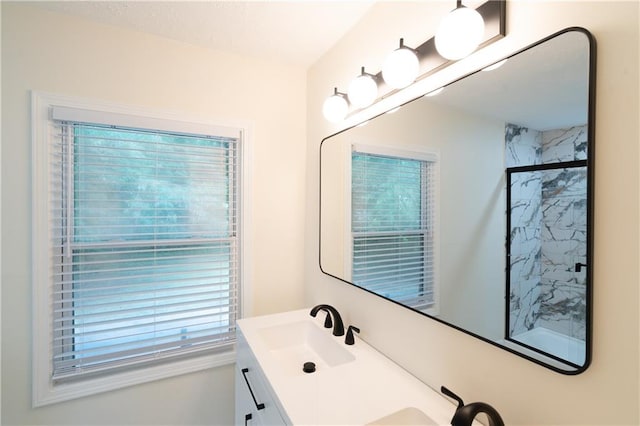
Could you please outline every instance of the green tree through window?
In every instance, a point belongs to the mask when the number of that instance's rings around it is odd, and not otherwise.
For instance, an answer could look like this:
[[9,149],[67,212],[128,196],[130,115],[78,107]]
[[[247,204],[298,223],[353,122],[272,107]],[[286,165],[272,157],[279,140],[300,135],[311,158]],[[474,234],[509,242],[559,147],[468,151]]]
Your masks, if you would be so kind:
[[54,353],[54,377],[64,378],[81,370],[101,370],[130,363],[161,359],[183,351],[205,350],[232,340],[236,317],[238,268],[237,215],[237,139],[186,135],[136,129],[106,127],[75,123],[63,123],[60,128],[63,133],[61,172],[63,182],[60,203],[60,248],[55,286]]

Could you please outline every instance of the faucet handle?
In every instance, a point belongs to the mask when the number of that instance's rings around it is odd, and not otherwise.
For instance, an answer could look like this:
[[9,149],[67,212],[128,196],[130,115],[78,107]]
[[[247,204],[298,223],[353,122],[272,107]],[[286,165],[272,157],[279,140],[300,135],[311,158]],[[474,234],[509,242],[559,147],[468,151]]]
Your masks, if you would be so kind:
[[356,331],[354,332],[360,333],[360,329],[352,325],[350,325],[346,334],[345,340],[345,344],[350,345],[354,345],[355,341],[353,332]]
[[489,423],[489,426],[505,426],[504,422],[497,410],[488,404],[481,402],[476,402],[465,405],[461,398],[450,390],[443,386],[441,386],[441,392],[447,396],[454,399],[458,402],[458,406],[451,421],[451,426],[471,426],[476,416],[480,413],[485,413]]
[[462,399],[452,391],[445,387],[446,386],[441,386],[441,392],[445,395],[453,399],[458,403],[458,407],[456,408],[460,408],[464,406],[464,403]]

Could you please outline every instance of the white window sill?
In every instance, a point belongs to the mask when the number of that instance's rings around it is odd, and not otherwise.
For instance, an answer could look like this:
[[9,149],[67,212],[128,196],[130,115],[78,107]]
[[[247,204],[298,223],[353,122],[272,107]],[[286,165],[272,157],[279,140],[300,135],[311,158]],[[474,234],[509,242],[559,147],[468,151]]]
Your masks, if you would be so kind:
[[233,350],[184,360],[163,363],[159,365],[93,378],[70,383],[53,384],[50,379],[47,384],[34,383],[32,406],[38,407],[70,400],[126,387],[204,370],[234,363],[236,358],[235,346]]

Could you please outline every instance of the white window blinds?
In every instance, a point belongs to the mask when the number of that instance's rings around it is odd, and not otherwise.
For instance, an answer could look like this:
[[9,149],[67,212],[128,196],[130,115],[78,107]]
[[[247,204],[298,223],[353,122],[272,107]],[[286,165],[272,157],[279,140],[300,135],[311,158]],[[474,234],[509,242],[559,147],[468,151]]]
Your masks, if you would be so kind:
[[352,156],[352,218],[353,254],[352,277],[354,283],[373,292],[418,309],[424,309],[434,306],[434,245],[435,161],[391,156],[353,151]]
[[58,381],[225,348],[233,343],[238,309],[239,279],[239,137],[200,135],[87,123],[70,120],[52,120],[50,124],[50,205],[51,229],[50,262],[52,266],[53,380]]

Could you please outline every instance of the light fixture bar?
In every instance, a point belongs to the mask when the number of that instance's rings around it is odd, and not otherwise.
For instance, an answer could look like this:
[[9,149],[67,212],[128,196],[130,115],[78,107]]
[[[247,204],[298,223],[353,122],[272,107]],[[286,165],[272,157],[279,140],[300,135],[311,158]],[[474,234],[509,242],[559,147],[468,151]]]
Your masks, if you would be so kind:
[[[400,38],[400,47],[390,54],[382,67],[390,80],[386,81],[382,70],[376,74],[365,73],[363,66],[360,75],[350,85],[349,95],[338,92],[336,87],[333,95],[326,99],[323,105],[323,114],[330,122],[338,122],[392,95],[407,86],[421,80],[434,73],[448,66],[460,58],[465,57],[474,51],[486,46],[506,36],[506,0],[489,0],[476,8],[472,15],[471,24],[463,24],[477,27],[476,35],[484,34],[479,44],[471,35],[471,42],[466,45],[450,45],[440,54],[436,48],[435,36],[427,40],[416,48],[407,48]],[[449,33],[454,33],[460,32],[447,27],[439,29],[439,41],[450,39]],[[462,0],[456,0],[457,7],[446,17],[451,17],[461,9],[466,10],[462,5]],[[465,11],[461,17],[468,17],[469,13]],[[472,46],[478,46],[473,50],[469,51]],[[483,25],[485,31],[478,30]],[[461,18],[459,12],[455,18]],[[439,44],[441,49],[446,46]],[[479,14],[481,18],[474,18]],[[388,60],[393,56],[393,61]]]
[[[476,8],[485,21],[485,37],[478,47],[479,49],[493,43],[506,36],[506,0],[489,0]],[[435,47],[435,37],[432,37],[417,47],[413,48],[420,62],[420,71],[415,81],[419,81],[436,72],[446,67],[455,61],[446,59],[439,55]],[[382,70],[375,75],[379,86],[378,93],[382,94],[375,102],[379,101],[395,93],[401,89],[395,89],[387,85],[382,77]],[[456,0],[459,6],[462,0]],[[357,111],[352,111],[350,115]]]

